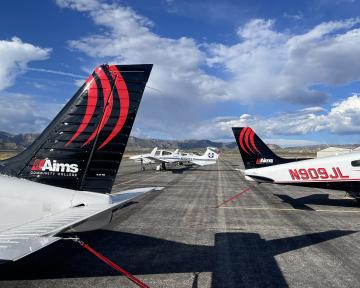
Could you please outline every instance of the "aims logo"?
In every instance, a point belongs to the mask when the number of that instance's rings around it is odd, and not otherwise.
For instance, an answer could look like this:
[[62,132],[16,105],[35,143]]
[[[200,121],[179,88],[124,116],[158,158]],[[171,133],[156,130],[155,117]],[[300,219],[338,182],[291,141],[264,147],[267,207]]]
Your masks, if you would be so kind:
[[[40,175],[49,175],[70,176],[76,176],[76,174],[79,171],[78,164],[60,163],[59,164],[56,160],[44,159],[36,159],[31,169],[32,172],[37,174]],[[48,172],[54,172],[52,173],[46,173]]]
[[256,163],[257,164],[273,164],[273,159],[261,158],[257,158]]

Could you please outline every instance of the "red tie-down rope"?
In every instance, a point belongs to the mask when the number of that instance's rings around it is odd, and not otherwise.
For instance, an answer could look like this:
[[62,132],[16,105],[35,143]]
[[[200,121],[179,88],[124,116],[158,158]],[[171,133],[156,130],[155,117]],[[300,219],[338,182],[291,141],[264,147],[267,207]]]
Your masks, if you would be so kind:
[[88,245],[76,238],[77,239],[73,239],[74,241],[78,243],[83,247],[102,261],[104,262],[111,267],[122,274],[138,286],[138,287],[143,288],[150,288],[150,286],[149,286],[122,268],[100,253],[98,252]]
[[219,208],[225,204],[239,197],[248,192],[259,183],[255,183],[255,184],[249,186],[243,190],[238,194],[228,199],[220,204],[217,205],[216,208]]

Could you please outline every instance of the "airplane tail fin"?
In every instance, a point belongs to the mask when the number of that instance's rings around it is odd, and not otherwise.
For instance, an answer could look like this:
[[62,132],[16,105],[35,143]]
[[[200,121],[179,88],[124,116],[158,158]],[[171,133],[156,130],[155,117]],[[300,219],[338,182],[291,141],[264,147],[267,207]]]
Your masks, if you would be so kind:
[[151,156],[155,156],[156,152],[158,148],[156,146],[151,152],[150,154]]
[[102,65],[96,68],[83,85],[55,118],[29,148],[13,158],[0,162],[0,173],[50,185],[71,189],[107,193],[111,191],[128,139],[144,90],[152,68],[152,64],[142,65]]
[[234,127],[232,128],[240,153],[244,163],[245,169],[258,168],[268,166],[281,164],[295,161],[301,159],[285,159],[280,157],[273,152],[255,133],[250,127]]
[[209,147],[208,146],[204,154],[191,161],[193,163],[200,166],[204,166],[209,165],[216,164],[217,161],[219,157],[219,152],[217,148]]
[[204,158],[208,159],[217,160],[219,157],[219,150],[217,148],[211,147],[207,147],[207,148],[204,154],[203,155]]

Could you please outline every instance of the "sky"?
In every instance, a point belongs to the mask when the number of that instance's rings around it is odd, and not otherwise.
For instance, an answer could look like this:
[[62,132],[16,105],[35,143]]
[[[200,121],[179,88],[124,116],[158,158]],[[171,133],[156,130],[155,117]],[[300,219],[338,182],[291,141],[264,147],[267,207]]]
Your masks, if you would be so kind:
[[360,144],[360,16],[360,1],[352,0],[262,1],[139,0],[135,1],[125,0],[49,0],[27,1],[4,1],[0,14],[0,130],[12,133],[40,132],[61,109],[96,66],[104,63],[115,64],[153,63],[154,65],[131,135],[146,138],[177,139],[206,139],[222,141],[233,141],[231,126],[250,126],[268,142],[285,146],[317,144]]

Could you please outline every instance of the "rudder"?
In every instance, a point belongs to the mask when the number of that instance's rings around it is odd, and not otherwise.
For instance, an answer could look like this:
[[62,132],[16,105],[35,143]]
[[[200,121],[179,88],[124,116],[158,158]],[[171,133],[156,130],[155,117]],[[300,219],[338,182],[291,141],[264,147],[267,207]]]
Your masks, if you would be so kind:
[[233,127],[232,129],[242,158],[244,163],[245,169],[258,168],[273,165],[281,164],[291,162],[296,160],[294,159],[285,159],[278,156],[262,141],[250,127]]

